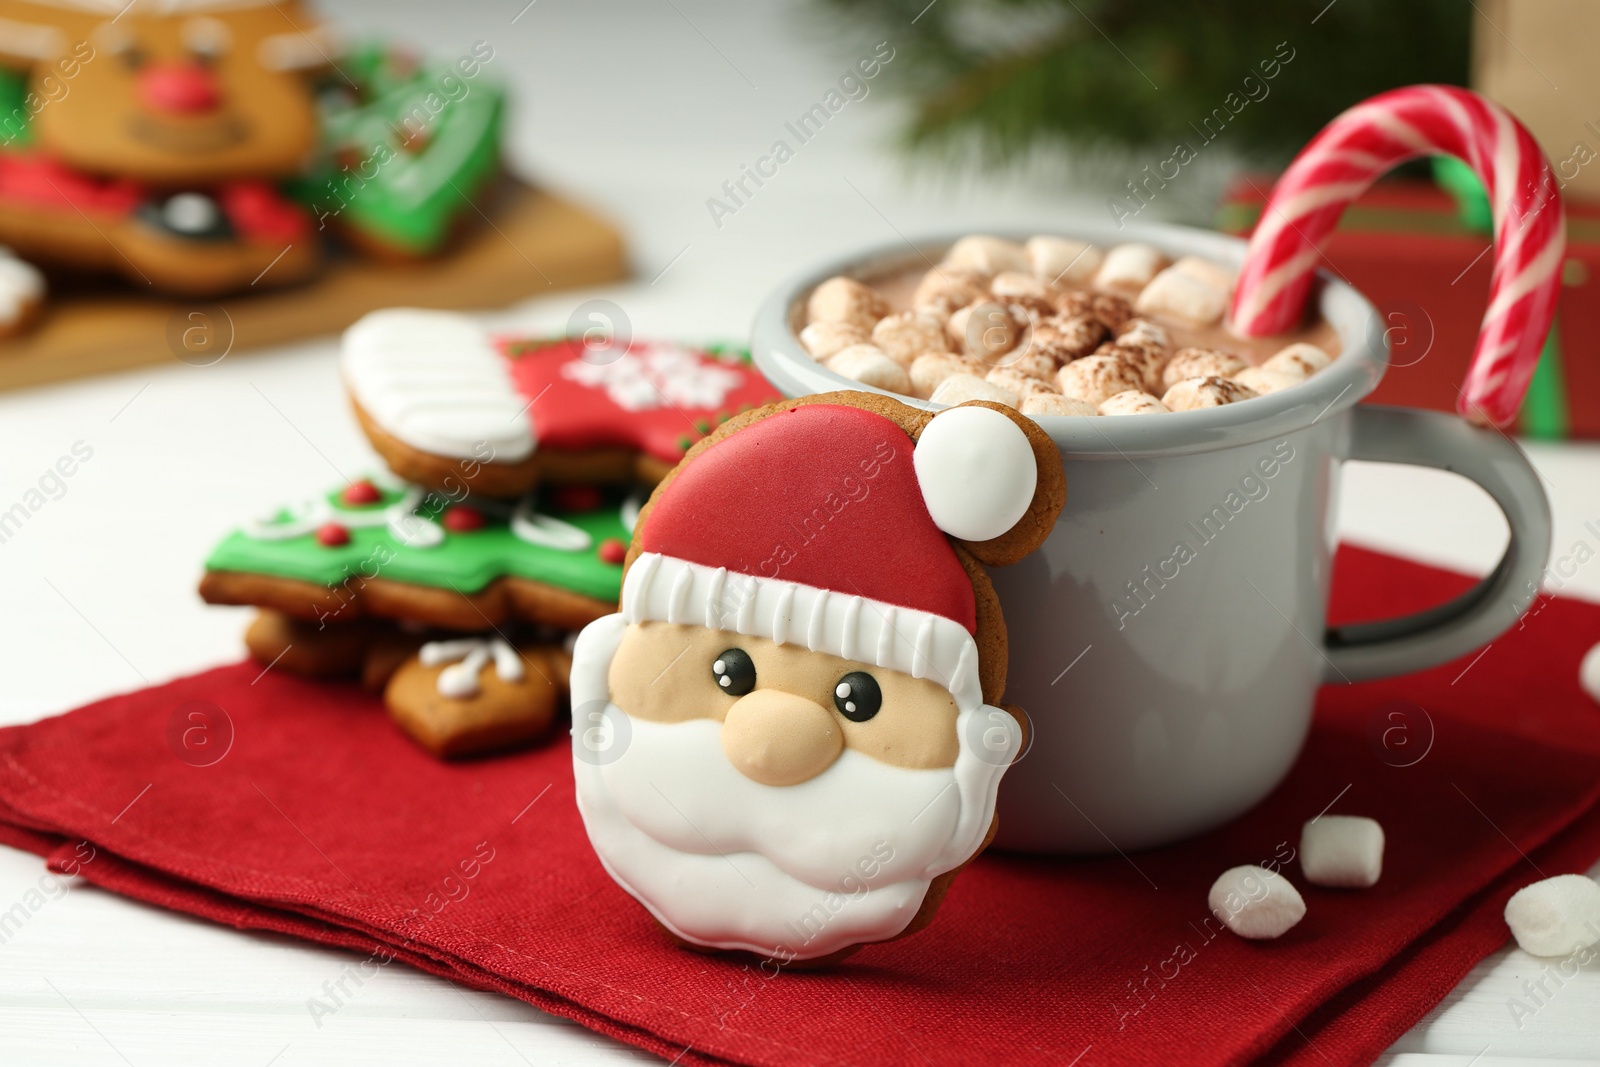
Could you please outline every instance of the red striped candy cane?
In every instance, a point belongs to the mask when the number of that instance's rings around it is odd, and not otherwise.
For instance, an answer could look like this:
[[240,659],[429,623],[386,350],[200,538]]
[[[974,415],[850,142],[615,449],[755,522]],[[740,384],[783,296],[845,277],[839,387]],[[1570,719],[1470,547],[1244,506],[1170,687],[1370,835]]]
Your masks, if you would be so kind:
[[1320,255],[1318,249],[1345,209],[1380,176],[1403,161],[1430,155],[1452,155],[1471,165],[1487,189],[1493,207],[1495,251],[1489,301],[1457,410],[1475,424],[1504,426],[1514,418],[1531,379],[1554,314],[1565,247],[1564,214],[1558,187],[1548,161],[1526,128],[1498,104],[1465,89],[1425,84],[1397,89],[1373,97],[1338,116],[1303,149],[1275,186],[1249,243],[1231,312],[1232,329],[1246,337],[1284,332],[1300,321]]

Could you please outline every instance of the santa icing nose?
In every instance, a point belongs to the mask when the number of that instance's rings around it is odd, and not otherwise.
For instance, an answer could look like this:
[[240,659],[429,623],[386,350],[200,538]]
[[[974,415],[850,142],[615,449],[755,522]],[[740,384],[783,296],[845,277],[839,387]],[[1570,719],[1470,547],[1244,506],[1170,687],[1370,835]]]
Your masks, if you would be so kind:
[[807,698],[775,689],[758,689],[740,698],[729,710],[724,721],[721,740],[724,751],[732,765],[751,780],[770,786],[792,786],[812,779],[830,767],[844,749],[844,735],[832,711]]

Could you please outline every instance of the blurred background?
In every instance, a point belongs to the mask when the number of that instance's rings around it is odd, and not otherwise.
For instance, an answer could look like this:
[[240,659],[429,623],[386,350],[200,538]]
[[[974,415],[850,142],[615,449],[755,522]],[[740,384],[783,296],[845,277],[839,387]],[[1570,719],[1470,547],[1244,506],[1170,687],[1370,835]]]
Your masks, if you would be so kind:
[[[627,244],[628,280],[576,289],[538,288],[483,321],[533,331],[625,327],[642,336],[742,343],[757,304],[786,277],[852,248],[990,228],[1069,233],[1086,217],[1247,227],[1275,168],[1341,108],[1386,87],[1417,82],[1494,83],[1541,135],[1553,160],[1583,160],[1561,176],[1575,205],[1592,175],[1573,142],[1600,143],[1581,111],[1594,35],[1556,0],[1298,0],[1276,4],[1166,0],[616,0],[597,4],[575,0],[323,0],[314,6],[351,40],[371,34],[447,60],[487,41],[510,98],[503,152],[509,170],[610,220]],[[91,454],[0,548],[0,726],[239,659],[247,610],[205,607],[194,591],[207,550],[242,517],[377,464],[346,408],[332,335],[190,365],[176,358],[110,375],[0,392],[0,512],[22,498],[63,455]],[[303,1000],[347,963],[342,954],[224,930],[100,894],[72,893],[49,926],[80,951],[38,937],[6,946],[13,975],[37,972],[44,958],[82,1004],[128,1004],[126,989],[149,990],[129,1014],[150,1061],[159,1063],[177,990],[198,1043],[259,1032],[266,1063],[285,1024],[328,1056],[379,1035],[426,1033],[441,1056],[522,1054],[498,1028],[571,1056],[620,1048],[510,999],[452,992],[421,974],[393,967],[334,1032],[308,1025]],[[1466,361],[1489,274],[1474,193],[1424,165],[1408,170],[1414,193],[1359,214],[1344,250],[1352,277],[1421,279],[1431,290],[1399,298],[1411,348],[1390,379],[1406,401],[1450,407]],[[1482,574],[1505,546],[1505,523],[1485,495],[1444,472],[1349,464],[1338,528],[1347,540]],[[1567,378],[1545,371],[1546,414],[1525,444],[1554,501],[1558,556],[1600,515],[1600,486],[1593,477],[1600,388],[1582,388],[1591,299],[1584,222],[1576,223],[1561,332]],[[16,1015],[38,1035],[83,1032],[65,1005],[29,994]],[[0,884],[14,901],[38,875],[35,858],[0,850]],[[1600,573],[1583,569],[1561,591],[1600,599]],[[498,234],[523,261],[540,268],[511,235]]]
[[[314,6],[350,41],[373,35],[448,60],[485,41],[496,51],[489,72],[510,90],[504,151],[509,170],[591,208],[621,230],[633,277],[616,285],[533,294],[487,321],[537,330],[588,329],[593,300],[606,300],[638,335],[743,342],[755,306],[783,278],[841,250],[921,235],[1009,227],[1071,233],[1074,220],[1136,210],[1138,219],[1212,224],[1230,179],[1275,167],[1341,107],[1400,82],[1468,79],[1471,6],[1442,0],[1398,6],[1363,0],[1272,5],[1078,0],[792,0],[788,2],[457,0],[448,4],[329,0]],[[200,562],[216,536],[243,516],[372,462],[344,406],[331,338],[232,355],[205,367],[172,360],[121,374],[0,394],[0,501],[16,501],[74,442],[85,441],[95,456],[0,549],[4,600],[25,609],[0,619],[0,643],[26,661],[45,650],[75,649],[71,673],[9,671],[0,676],[5,719],[22,722],[106,694],[235,658],[246,613],[204,607],[192,591]],[[1502,521],[1486,498],[1441,476],[1393,468],[1353,474],[1379,483],[1379,492],[1353,492],[1344,520],[1357,536],[1476,570],[1491,565],[1503,542]],[[1448,509],[1421,508],[1399,535],[1389,506],[1408,479],[1442,484]],[[1180,143],[1193,153],[1146,203],[1127,188],[1170,159]],[[768,178],[749,177],[780,141],[791,150]],[[1452,383],[1464,367],[1464,351],[1441,363]],[[857,63],[876,57],[878,73],[861,79]]]

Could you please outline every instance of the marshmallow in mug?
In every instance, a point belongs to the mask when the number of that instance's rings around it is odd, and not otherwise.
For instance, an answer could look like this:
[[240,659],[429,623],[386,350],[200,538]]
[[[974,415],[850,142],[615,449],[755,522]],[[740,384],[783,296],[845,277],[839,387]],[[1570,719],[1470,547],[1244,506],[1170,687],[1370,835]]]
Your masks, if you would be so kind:
[[1132,289],[1141,289],[1150,283],[1168,262],[1166,256],[1158,249],[1151,245],[1139,243],[1130,243],[1114,247],[1106,255],[1094,281],[1096,288],[1109,289],[1123,288]]
[[1199,325],[1210,325],[1219,322],[1227,310],[1230,294],[1226,289],[1221,289],[1175,265],[1161,271],[1143,288],[1135,303],[1135,310],[1142,315],[1165,315]]
[[902,394],[908,394],[913,387],[906,368],[872,344],[856,344],[839,351],[825,363],[829,368],[864,384]]
[[[854,278],[832,277],[812,291],[800,340],[810,354],[840,374],[880,389],[929,400],[956,374],[988,380],[984,389],[967,380],[951,386],[946,395],[1018,404],[1041,389],[1060,389],[1064,399],[1045,398],[1029,405],[1029,414],[1156,414],[1234,403],[1290,388],[1326,367],[1333,357],[1315,345],[1296,341],[1256,366],[1232,352],[1220,323],[1237,281],[1233,269],[1196,255],[1172,260],[1153,246],[1134,242],[1103,249],[1072,238],[1037,235],[1023,244],[990,235],[970,235],[955,242],[942,262],[920,278],[905,310],[895,309],[885,294]],[[1139,395],[1107,404],[1122,391]],[[887,368],[883,359],[899,364],[900,374]],[[1130,367],[1138,381],[1123,381]]]
[[1114,395],[1101,402],[1098,406],[1097,413],[1103,416],[1126,416],[1169,413],[1169,409],[1155,396],[1138,390],[1128,390]]
[[1086,242],[1065,238],[1046,236],[1034,236],[1025,243],[1025,251],[1034,275],[1051,286],[1062,282],[1088,284],[1100,268],[1103,258],[1102,250]]
[[947,378],[941,382],[930,398],[934,403],[953,406],[975,400],[987,401],[1015,408],[1019,406],[1019,397],[1011,391],[970,373],[958,373]]
[[820,321],[810,323],[802,329],[799,336],[801,343],[813,358],[824,362],[837,353],[853,345],[866,344],[872,340],[871,335],[858,326],[848,323]]

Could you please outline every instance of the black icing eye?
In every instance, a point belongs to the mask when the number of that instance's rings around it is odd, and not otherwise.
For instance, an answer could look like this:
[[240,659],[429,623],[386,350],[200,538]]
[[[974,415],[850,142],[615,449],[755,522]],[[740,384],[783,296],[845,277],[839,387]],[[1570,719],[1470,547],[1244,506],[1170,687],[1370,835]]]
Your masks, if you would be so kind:
[[734,696],[743,696],[755,689],[756,679],[755,665],[747,653],[737,648],[729,648],[720,653],[712,665],[713,676],[719,688],[724,692]]
[[864,722],[874,717],[881,708],[882,694],[878,684],[872,676],[864,672],[851,672],[841,677],[834,690],[834,703],[839,712],[853,722]]

